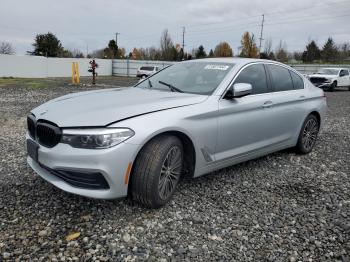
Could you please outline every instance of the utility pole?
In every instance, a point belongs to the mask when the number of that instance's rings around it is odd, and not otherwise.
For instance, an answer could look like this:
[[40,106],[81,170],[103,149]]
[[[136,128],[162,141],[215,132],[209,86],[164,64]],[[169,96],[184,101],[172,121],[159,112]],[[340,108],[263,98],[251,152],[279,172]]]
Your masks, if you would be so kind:
[[118,47],[118,35],[121,34],[117,32],[116,35],[116,44]]
[[183,28],[182,35],[182,60],[184,60],[184,56],[185,50],[184,52],[185,42],[185,28],[183,25],[182,30]]
[[[118,48],[119,50],[118,43],[118,35],[121,34],[117,32],[116,35],[116,49],[117,47],[116,52],[116,58],[118,58]],[[114,53],[112,57],[114,58]]]
[[264,21],[264,14],[262,14],[262,18],[261,29],[260,36],[259,41],[260,39],[259,44],[259,56],[261,52],[261,46],[263,38],[262,37],[263,33]]

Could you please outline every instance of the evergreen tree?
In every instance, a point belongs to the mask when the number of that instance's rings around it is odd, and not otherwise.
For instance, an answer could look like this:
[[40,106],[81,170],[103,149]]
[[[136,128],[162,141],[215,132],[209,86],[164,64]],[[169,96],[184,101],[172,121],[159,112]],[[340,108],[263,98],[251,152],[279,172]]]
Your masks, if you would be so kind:
[[302,57],[303,62],[312,62],[315,60],[319,60],[321,55],[320,49],[318,47],[314,40],[313,40],[306,46],[306,50],[303,52]]
[[40,34],[36,35],[35,40],[34,44],[33,42],[34,51],[28,51],[29,54],[38,56],[57,57],[61,56],[66,55],[63,48],[61,43],[55,35],[49,32],[46,34]]
[[321,52],[321,56],[324,61],[328,62],[335,61],[338,57],[338,50],[332,38],[330,37],[329,37],[324,45],[322,50]]
[[209,53],[209,57],[214,57],[214,53],[212,49],[211,49]]
[[200,45],[195,54],[195,55],[197,59],[202,58],[208,57],[207,56],[207,55],[204,49],[203,45]]

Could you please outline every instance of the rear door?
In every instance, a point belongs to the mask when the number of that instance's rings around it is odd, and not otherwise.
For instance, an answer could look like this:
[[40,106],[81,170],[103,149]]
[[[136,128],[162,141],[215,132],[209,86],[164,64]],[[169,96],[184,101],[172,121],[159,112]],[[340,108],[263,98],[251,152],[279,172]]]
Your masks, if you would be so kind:
[[273,90],[271,94],[271,100],[273,105],[271,114],[275,120],[271,124],[270,132],[269,134],[271,143],[277,143],[288,144],[292,142],[298,132],[299,132],[300,124],[303,120],[304,114],[304,109],[303,105],[306,101],[307,97],[304,87],[304,81],[298,74],[284,66],[275,64],[268,64],[267,66]]

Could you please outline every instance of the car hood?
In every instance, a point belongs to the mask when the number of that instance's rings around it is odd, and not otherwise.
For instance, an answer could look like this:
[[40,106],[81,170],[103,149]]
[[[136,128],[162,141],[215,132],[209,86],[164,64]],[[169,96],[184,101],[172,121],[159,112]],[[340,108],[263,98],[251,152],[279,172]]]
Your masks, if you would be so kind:
[[313,75],[309,75],[309,77],[320,77],[329,79],[337,77],[336,75],[330,75],[316,74],[311,74]]
[[190,105],[200,103],[207,99],[207,96],[174,92],[151,89],[135,88],[115,88],[113,89],[108,89],[75,93],[66,95],[47,102],[32,110],[37,119],[43,119],[54,123],[61,127],[68,127],[105,126],[113,122],[121,121],[121,120],[152,112]]

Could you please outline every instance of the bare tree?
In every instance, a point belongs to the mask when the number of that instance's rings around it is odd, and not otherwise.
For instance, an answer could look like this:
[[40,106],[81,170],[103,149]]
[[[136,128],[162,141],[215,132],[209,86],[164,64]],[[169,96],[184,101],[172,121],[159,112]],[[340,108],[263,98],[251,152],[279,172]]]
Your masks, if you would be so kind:
[[273,39],[269,38],[265,41],[264,53],[267,55],[269,55],[272,51],[272,40]]
[[0,54],[6,54],[11,55],[15,54],[15,51],[12,45],[8,42],[1,42],[0,45]]
[[160,42],[160,45],[162,57],[163,60],[172,60],[173,54],[172,55],[172,50],[174,47],[174,45],[170,36],[167,29],[165,29],[162,34]]
[[340,45],[339,45],[338,49],[340,50],[340,59],[343,61],[349,58],[350,56],[350,44],[347,42],[344,43]]
[[288,60],[287,46],[286,43],[281,40],[280,41],[278,47],[277,45],[276,53],[276,57],[277,61],[282,62],[287,62]]
[[95,50],[88,54],[88,57],[93,58],[105,58],[104,55],[104,49],[99,49]]

